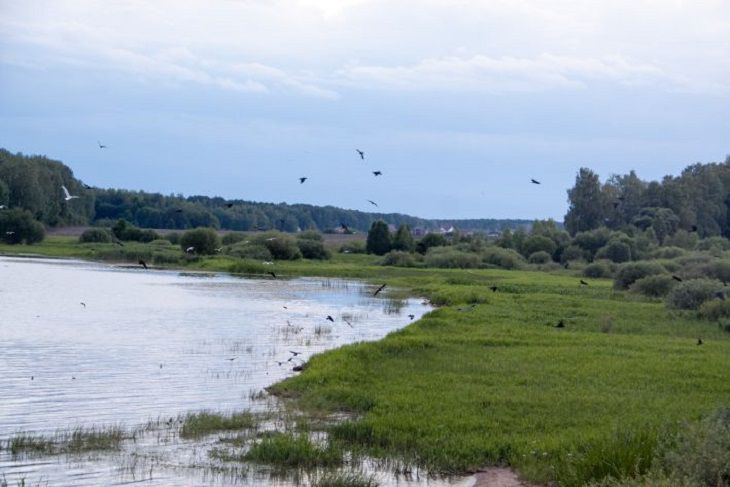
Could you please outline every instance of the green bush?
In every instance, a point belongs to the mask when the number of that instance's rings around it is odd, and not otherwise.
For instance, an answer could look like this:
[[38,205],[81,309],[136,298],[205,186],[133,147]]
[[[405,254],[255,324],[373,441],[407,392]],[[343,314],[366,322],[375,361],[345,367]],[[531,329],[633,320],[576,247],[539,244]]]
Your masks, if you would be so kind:
[[613,276],[613,272],[610,261],[597,261],[587,265],[583,270],[582,274],[586,277],[593,278],[609,278]]
[[409,267],[417,267],[419,263],[417,261],[414,255],[408,252],[393,250],[384,256],[383,260],[381,264],[386,266]]
[[691,279],[677,284],[672,289],[667,296],[667,306],[671,309],[696,310],[705,302],[713,299],[718,291],[722,290],[723,286],[719,281],[707,279]]
[[724,282],[730,282],[730,262],[721,260],[717,260],[706,264],[701,267],[701,274],[708,278],[715,279]]
[[632,256],[630,246],[625,242],[618,240],[611,240],[607,245],[601,248],[596,252],[595,257],[597,259],[607,259],[616,263],[621,263],[630,261]]
[[677,283],[671,276],[664,274],[658,274],[641,278],[635,281],[629,288],[630,291],[636,293],[641,294],[645,296],[657,298],[666,296],[669,292]]
[[224,245],[232,245],[247,239],[247,235],[241,232],[231,232],[224,234],[220,241]]
[[584,260],[586,259],[586,252],[581,248],[575,245],[570,245],[563,250],[560,257],[561,262],[564,263],[569,261]]
[[165,234],[164,238],[169,241],[172,245],[177,245],[180,243],[181,235],[179,232],[170,232],[166,234]]
[[708,251],[714,249],[718,249],[722,251],[730,250],[730,240],[719,236],[714,236],[701,240],[697,245],[696,249],[703,251]]
[[124,241],[134,241],[148,243],[161,237],[154,230],[144,230],[134,226],[130,223],[123,219],[119,219],[111,228],[113,235],[118,239]]
[[723,318],[730,317],[730,300],[712,299],[714,300],[706,301],[700,305],[698,314],[701,318],[712,321],[717,321]]
[[425,254],[429,249],[433,247],[446,246],[448,243],[446,239],[443,235],[433,233],[429,233],[422,237],[416,245],[416,251],[421,254]]
[[528,258],[528,262],[532,264],[545,264],[552,261],[551,254],[546,251],[543,250],[532,253]]
[[411,234],[410,227],[405,224],[401,224],[393,238],[393,243],[392,248],[395,250],[410,252],[415,249],[415,242]]
[[215,253],[220,244],[220,240],[215,230],[208,228],[197,228],[197,229],[186,231],[182,236],[180,240],[180,245],[183,251],[185,251],[191,247],[193,248],[192,253],[200,255],[210,255]]
[[366,252],[366,246],[364,241],[360,240],[353,240],[342,244],[339,250],[340,253],[363,254],[367,253]]
[[652,275],[664,273],[665,271],[664,267],[655,262],[638,261],[640,262],[631,262],[622,264],[619,268],[614,281],[614,287],[617,289],[627,289],[637,280]]
[[383,255],[391,250],[391,236],[387,224],[382,221],[377,221],[372,224],[367,236],[366,247],[368,252],[377,255]]
[[112,235],[110,231],[104,228],[91,228],[86,230],[80,235],[79,240],[80,243],[112,243],[113,241]]
[[457,250],[447,247],[432,247],[426,254],[424,259],[426,267],[445,268],[476,268],[480,267],[481,261],[477,254]]
[[674,259],[686,255],[686,250],[678,247],[658,247],[652,254],[652,258],[663,259]]
[[543,251],[551,255],[557,250],[557,246],[553,240],[543,235],[531,235],[522,245],[521,251],[524,256],[529,256],[539,251]]
[[39,242],[43,240],[45,236],[45,228],[41,223],[35,220],[29,211],[22,209],[11,209],[7,210],[0,210],[0,238],[4,243],[13,244],[18,244],[22,243],[31,244]]
[[303,257],[307,259],[326,260],[331,258],[331,254],[329,250],[325,248],[324,244],[320,235],[316,234],[320,237],[319,240],[302,238],[298,237],[296,243]]
[[226,248],[225,254],[244,259],[251,259],[261,261],[271,261],[273,258],[270,251],[265,246],[258,244],[252,244],[245,242],[239,242]]
[[273,259],[280,260],[296,260],[302,258],[302,254],[294,238],[287,234],[278,232],[268,232],[257,236],[250,242],[256,245],[261,245],[267,248]]
[[486,264],[505,269],[519,269],[524,265],[525,259],[517,252],[514,250],[493,246],[485,249],[482,253],[482,261]]

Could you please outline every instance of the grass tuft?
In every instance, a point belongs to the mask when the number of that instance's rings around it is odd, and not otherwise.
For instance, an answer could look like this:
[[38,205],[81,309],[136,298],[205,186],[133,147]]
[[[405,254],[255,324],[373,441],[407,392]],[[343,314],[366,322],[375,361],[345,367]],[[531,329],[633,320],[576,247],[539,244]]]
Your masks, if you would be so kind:
[[197,413],[189,413],[184,419],[180,434],[181,438],[198,438],[218,431],[250,429],[256,427],[257,423],[256,417],[252,413],[248,411],[237,412],[228,414],[220,414],[205,411]]

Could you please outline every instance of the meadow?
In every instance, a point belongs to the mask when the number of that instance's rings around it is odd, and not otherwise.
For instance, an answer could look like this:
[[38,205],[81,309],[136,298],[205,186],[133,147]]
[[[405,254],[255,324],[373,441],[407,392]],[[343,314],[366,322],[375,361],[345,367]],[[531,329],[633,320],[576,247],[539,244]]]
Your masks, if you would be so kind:
[[611,477],[620,478],[645,474],[656,466],[657,455],[693,424],[730,403],[730,334],[713,322],[698,319],[693,312],[669,310],[662,301],[615,289],[610,279],[588,279],[572,268],[548,271],[524,270],[399,268],[380,266],[380,257],[337,253],[329,261],[278,261],[272,266],[226,256],[182,258],[179,248],[162,248],[153,244],[77,244],[73,238],[52,237],[34,246],[0,246],[0,253],[30,253],[51,256],[135,262],[139,258],[170,255],[170,266],[256,275],[274,271],[278,278],[305,275],[363,278],[378,286],[385,283],[392,298],[405,293],[422,297],[438,307],[417,321],[377,342],[354,344],[313,357],[302,373],[270,388],[313,422],[337,416],[340,420],[324,427],[330,444],[347,451],[417,466],[436,474],[456,474],[474,471],[487,465],[510,465],[529,481],[574,486]]

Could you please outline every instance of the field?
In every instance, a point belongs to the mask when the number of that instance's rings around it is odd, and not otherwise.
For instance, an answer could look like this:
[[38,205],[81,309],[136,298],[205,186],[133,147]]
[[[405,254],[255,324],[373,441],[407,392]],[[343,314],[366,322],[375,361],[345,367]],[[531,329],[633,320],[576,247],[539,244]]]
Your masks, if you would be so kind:
[[[273,269],[278,276],[316,275],[365,278],[375,284],[387,283],[391,298],[407,293],[427,298],[439,307],[422,319],[376,343],[359,343],[313,357],[302,374],[274,386],[271,390],[314,419],[345,412],[344,419],[328,430],[331,438],[340,448],[418,465],[438,473],[464,473],[489,465],[510,465],[531,481],[578,485],[610,475],[618,477],[646,471],[660,442],[669,433],[730,403],[730,335],[711,322],[697,320],[692,314],[667,311],[663,303],[613,290],[610,280],[590,279],[585,287],[569,269],[552,273],[532,271],[412,269],[378,266],[378,257],[339,254],[329,261],[278,262],[272,267],[222,256],[188,261],[188,268],[261,274]],[[54,237],[35,247],[0,246],[0,253],[24,252],[67,257],[110,258],[113,245],[77,245],[70,238]],[[153,252],[150,245],[137,244],[124,247],[122,257],[133,261],[135,253]]]

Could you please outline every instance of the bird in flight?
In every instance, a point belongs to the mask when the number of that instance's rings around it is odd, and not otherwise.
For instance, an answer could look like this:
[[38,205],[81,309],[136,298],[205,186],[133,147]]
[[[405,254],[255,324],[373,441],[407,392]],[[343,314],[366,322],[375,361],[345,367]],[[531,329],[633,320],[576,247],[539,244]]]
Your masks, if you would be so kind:
[[531,183],[538,185],[542,184],[541,183],[541,182],[534,179],[531,179]]
[[380,171],[374,171],[372,172],[376,177],[382,175],[382,172]]
[[191,246],[185,249],[186,253],[190,253],[194,251],[195,249],[195,247],[193,246]]
[[149,268],[148,267],[146,263],[143,259],[139,259],[138,264],[142,266],[145,270]]
[[359,155],[362,161],[363,159],[364,161],[364,151],[362,151],[358,149],[356,149],[356,151]]
[[343,322],[344,320],[346,324],[352,328],[353,328],[353,327],[352,323],[348,320],[344,318],[343,317]]
[[4,209],[7,207],[4,205],[0,205],[0,209]]
[[302,184],[309,178],[305,177],[301,177],[299,178],[300,184]]
[[374,293],[373,296],[377,296],[386,286],[388,284],[384,284],[378,288]]
[[108,146],[104,145],[99,141],[97,141],[98,145],[100,149],[106,149],[107,147]]
[[273,271],[269,271],[268,274],[272,276],[274,278],[276,278],[277,277],[275,273]]
[[71,195],[65,185],[61,185],[61,187],[64,193],[64,200],[67,201],[68,201],[72,199],[79,198],[79,196]]
[[334,323],[334,319],[329,315],[327,315],[326,320],[330,321]]
[[587,286],[589,285],[588,282],[585,281],[581,279],[580,282],[581,285]]
[[340,223],[341,226],[344,231],[345,232],[349,232],[349,229],[347,225],[343,223]]
[[295,356],[296,358],[296,356],[301,354],[303,352],[291,351],[292,350],[288,351]]
[[684,281],[683,280],[683,279],[675,275],[672,275],[672,277],[675,281],[680,282]]
[[414,314],[410,314],[407,316],[411,319],[409,320],[413,320],[415,317],[415,315]]
[[80,306],[81,304],[85,309],[86,307],[86,303],[82,302],[80,302]]
[[370,203],[376,207],[378,207],[377,203],[375,203],[375,202],[371,200],[366,200]]

